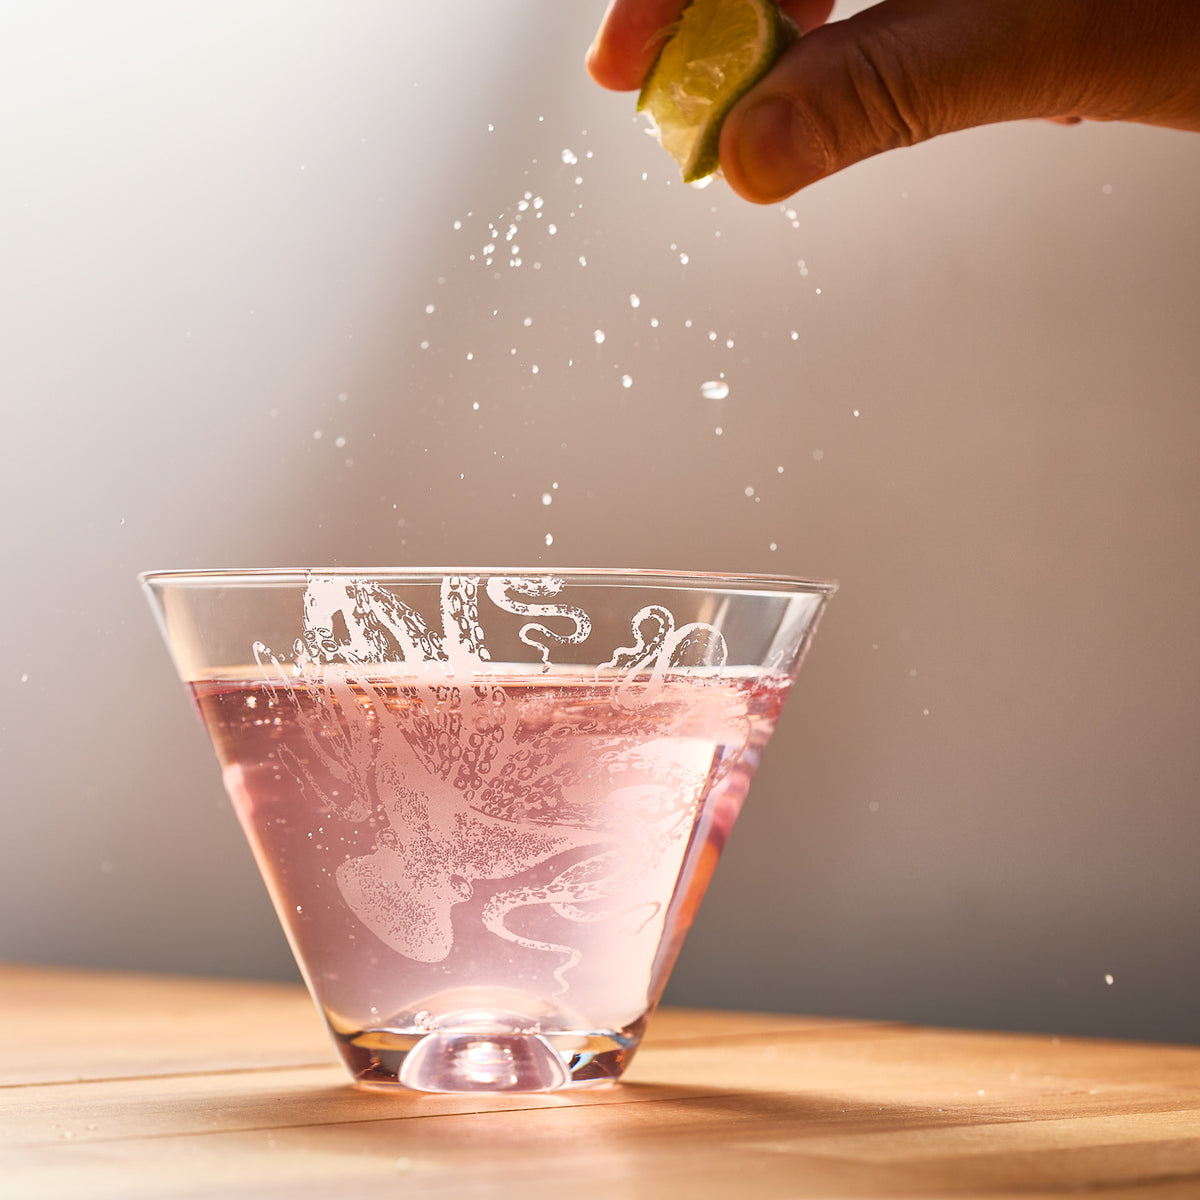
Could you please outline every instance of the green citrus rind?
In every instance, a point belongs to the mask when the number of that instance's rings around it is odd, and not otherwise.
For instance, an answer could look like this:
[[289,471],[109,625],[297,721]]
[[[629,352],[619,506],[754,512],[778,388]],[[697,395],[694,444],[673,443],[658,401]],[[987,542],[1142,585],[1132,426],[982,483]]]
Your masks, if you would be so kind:
[[637,109],[651,117],[661,144],[679,164],[684,183],[694,183],[709,177],[719,168],[719,135],[725,118],[736,103],[765,76],[801,33],[774,0],[692,0],[662,47],[639,94]]

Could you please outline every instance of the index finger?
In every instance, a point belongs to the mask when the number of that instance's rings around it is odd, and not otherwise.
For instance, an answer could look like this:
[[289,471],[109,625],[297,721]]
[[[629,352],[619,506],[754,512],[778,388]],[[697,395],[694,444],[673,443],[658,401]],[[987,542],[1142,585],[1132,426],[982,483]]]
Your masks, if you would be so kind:
[[[614,90],[633,90],[640,87],[689,0],[611,0],[587,57],[588,70],[597,83]],[[832,11],[834,0],[779,0],[780,5],[804,33],[824,23]]]
[[615,90],[632,90],[640,87],[688,0],[611,0],[587,57],[587,67],[594,80],[603,86]]

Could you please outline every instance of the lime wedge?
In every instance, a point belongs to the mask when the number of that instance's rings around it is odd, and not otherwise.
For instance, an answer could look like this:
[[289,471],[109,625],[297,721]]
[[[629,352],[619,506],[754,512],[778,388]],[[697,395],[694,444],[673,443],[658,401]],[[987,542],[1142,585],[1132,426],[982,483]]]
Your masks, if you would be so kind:
[[800,33],[774,0],[692,0],[664,45],[643,86],[637,108],[651,117],[661,144],[680,165],[684,182],[698,182],[718,169],[718,141],[722,123],[733,105],[764,76]]

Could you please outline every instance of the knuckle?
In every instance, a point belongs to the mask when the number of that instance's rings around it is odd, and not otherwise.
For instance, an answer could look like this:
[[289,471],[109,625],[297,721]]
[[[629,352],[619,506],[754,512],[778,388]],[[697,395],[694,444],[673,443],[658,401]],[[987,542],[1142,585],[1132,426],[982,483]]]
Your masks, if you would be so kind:
[[933,127],[923,111],[924,106],[911,82],[908,71],[900,65],[902,60],[892,47],[882,43],[860,41],[854,45],[846,61],[847,81],[852,102],[859,108],[863,119],[880,149],[891,149],[913,145],[933,136]]

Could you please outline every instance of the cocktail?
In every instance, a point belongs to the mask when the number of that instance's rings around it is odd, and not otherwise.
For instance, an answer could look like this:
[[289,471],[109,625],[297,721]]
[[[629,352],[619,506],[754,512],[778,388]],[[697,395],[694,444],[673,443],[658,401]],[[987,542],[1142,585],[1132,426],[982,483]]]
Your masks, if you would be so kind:
[[350,1073],[360,1086],[457,1092],[536,1091],[601,1085],[619,1078],[637,1049],[833,585],[779,578],[628,571],[338,570],[153,573],[141,576],[183,680],[190,688],[223,769],[223,779],[305,979]]

